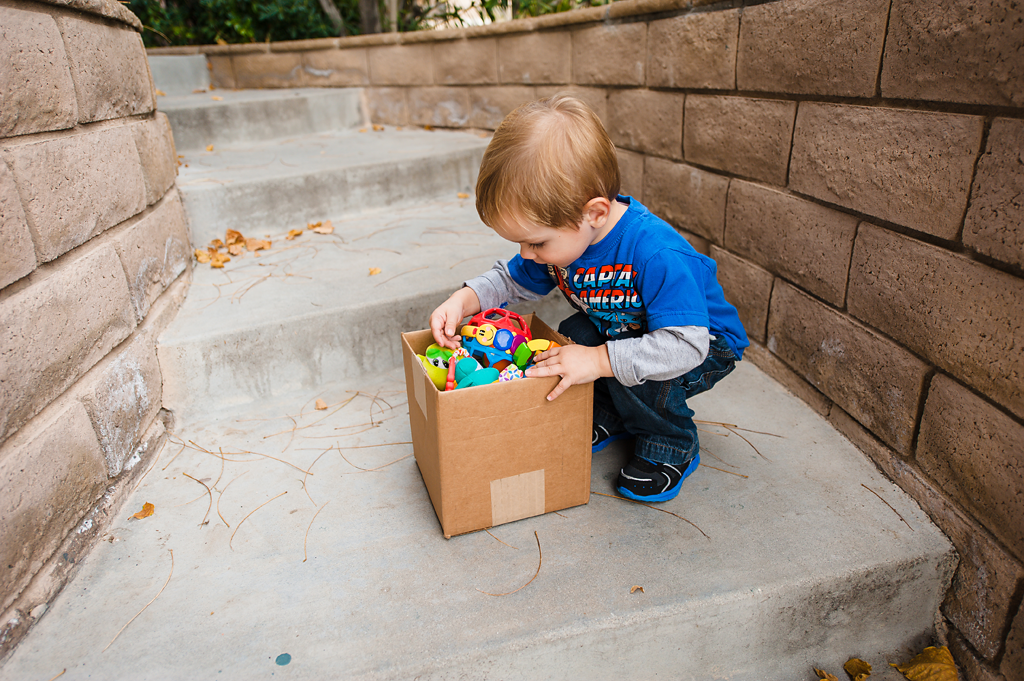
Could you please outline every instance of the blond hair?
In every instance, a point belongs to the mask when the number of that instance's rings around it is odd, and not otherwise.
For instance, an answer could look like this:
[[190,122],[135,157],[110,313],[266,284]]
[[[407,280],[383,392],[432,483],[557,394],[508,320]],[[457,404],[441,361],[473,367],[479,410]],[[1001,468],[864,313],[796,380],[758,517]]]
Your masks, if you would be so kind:
[[602,197],[614,201],[619,191],[620,179],[615,148],[597,116],[585,103],[569,95],[559,95],[522,105],[506,116],[496,131],[483,156],[476,189],[476,207],[483,222],[493,228],[496,222],[509,219],[524,219],[536,224],[555,228],[576,229],[582,219],[584,206],[593,198]]

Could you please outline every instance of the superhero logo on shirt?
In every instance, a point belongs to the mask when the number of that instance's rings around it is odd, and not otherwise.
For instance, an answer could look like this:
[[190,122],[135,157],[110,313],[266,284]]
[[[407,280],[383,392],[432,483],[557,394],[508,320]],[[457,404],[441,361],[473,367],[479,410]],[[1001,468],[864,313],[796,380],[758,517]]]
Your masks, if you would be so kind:
[[629,264],[604,265],[599,267],[575,267],[571,274],[568,269],[547,264],[548,273],[572,306],[588,315],[606,336],[614,338],[622,335],[643,332],[645,325],[645,316],[642,299],[633,284],[638,272]]

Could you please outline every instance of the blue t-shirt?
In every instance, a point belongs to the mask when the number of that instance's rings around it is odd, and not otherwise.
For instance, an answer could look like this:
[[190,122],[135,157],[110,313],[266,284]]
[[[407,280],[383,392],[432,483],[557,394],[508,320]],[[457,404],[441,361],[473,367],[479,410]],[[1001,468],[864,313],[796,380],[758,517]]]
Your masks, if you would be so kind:
[[517,255],[508,262],[509,273],[519,285],[543,296],[557,286],[573,307],[587,314],[603,334],[610,338],[632,337],[664,327],[699,326],[708,328],[711,335],[723,337],[739,358],[749,342],[735,308],[725,300],[723,291],[717,280],[715,261],[699,253],[673,228],[630,197],[619,196],[617,200],[628,205],[626,213],[602,240],[592,245],[566,269],[540,264]]

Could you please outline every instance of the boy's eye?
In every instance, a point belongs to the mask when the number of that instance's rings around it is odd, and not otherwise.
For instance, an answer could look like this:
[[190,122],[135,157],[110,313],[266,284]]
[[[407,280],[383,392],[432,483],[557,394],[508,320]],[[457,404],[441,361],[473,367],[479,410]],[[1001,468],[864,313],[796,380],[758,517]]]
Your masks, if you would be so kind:
[[543,247],[545,243],[546,242],[541,242],[539,243],[530,243],[527,245],[531,248],[535,249],[539,249]]

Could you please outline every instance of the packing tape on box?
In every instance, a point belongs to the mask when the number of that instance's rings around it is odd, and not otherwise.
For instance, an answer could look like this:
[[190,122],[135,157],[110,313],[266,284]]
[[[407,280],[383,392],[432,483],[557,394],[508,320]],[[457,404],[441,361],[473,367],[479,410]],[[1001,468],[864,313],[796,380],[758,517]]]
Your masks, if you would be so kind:
[[543,514],[545,513],[545,470],[541,469],[530,472],[491,481],[492,526]]

